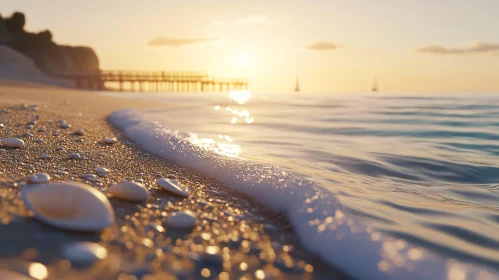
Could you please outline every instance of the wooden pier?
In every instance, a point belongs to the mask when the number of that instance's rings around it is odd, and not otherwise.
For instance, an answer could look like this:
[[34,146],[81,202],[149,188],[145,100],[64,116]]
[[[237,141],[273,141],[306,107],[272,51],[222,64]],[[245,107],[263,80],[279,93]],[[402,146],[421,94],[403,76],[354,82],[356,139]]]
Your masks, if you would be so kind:
[[100,71],[100,73],[90,74],[51,74],[51,76],[66,79],[74,80],[78,88],[83,88],[91,90],[102,90],[106,89],[106,83],[112,83],[117,86],[116,89],[122,91],[126,90],[133,91],[166,92],[192,92],[215,91],[248,90],[248,81],[245,79],[220,79],[212,77],[203,72],[173,72],[157,71],[153,72],[139,71]]

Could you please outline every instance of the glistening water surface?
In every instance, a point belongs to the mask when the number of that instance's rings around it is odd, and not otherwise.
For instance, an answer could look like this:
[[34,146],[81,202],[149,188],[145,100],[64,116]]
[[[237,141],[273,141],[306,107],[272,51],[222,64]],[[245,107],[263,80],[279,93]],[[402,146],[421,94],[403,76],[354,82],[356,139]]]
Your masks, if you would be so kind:
[[489,95],[477,95],[457,96],[436,94],[423,97],[419,95],[353,95],[292,93],[282,94],[251,94],[247,92],[203,93],[125,94],[129,98],[141,98],[164,102],[168,109],[156,109],[143,112],[148,119],[196,135],[193,139],[201,145],[208,145],[223,155],[276,165],[301,174],[309,180],[319,183],[337,196],[348,212],[363,219],[368,224],[383,232],[437,252],[445,257],[492,267],[499,267],[499,99]]

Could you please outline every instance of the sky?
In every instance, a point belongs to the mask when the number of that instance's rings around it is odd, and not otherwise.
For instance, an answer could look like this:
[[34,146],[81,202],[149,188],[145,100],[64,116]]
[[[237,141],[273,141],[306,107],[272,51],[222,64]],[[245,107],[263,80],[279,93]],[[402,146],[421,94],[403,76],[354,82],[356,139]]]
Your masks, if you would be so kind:
[[376,75],[381,92],[499,92],[499,1],[495,0],[253,0],[185,0],[181,1],[153,0],[142,1],[122,0],[89,0],[83,1],[61,0],[2,0],[0,14],[5,17],[16,11],[23,11],[27,17],[26,29],[32,31],[51,30],[57,43],[92,46],[98,55],[103,70],[117,70],[206,71],[217,77],[247,77],[252,91],[293,91],[297,74],[303,91],[320,92],[340,92],[369,91]]

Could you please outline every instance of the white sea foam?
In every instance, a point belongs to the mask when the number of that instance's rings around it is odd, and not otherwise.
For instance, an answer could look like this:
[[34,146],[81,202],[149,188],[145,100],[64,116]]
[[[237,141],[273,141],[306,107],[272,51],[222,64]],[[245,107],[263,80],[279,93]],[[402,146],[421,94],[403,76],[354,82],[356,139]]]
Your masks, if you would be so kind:
[[129,109],[122,109],[111,114],[110,119],[113,124],[126,133],[128,137],[149,152],[194,169],[213,177],[240,192],[247,194],[276,212],[284,213],[306,248],[322,257],[325,261],[358,279],[453,279],[458,276],[462,279],[493,279],[494,274],[474,265],[460,263],[411,245],[405,241],[392,238],[370,228],[345,213],[334,195],[315,183],[305,180],[290,172],[271,166],[242,159],[236,156],[228,156],[213,143],[199,138],[193,134],[177,131],[158,122],[148,121],[140,111]]

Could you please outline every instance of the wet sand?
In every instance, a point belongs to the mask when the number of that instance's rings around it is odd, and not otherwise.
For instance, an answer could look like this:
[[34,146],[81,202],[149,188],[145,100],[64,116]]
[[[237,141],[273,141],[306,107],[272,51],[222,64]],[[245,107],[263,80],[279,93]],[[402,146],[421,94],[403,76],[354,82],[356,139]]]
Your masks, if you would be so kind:
[[[3,81],[0,85],[0,122],[6,126],[0,130],[0,137],[20,137],[27,144],[21,149],[0,148],[0,185],[0,268],[16,271],[29,276],[29,265],[36,261],[48,267],[48,279],[180,279],[347,279],[347,277],[311,254],[305,251],[283,217],[269,211],[255,201],[232,191],[229,187],[198,173],[144,152],[106,121],[106,116],[114,110],[125,107],[144,108],[159,107],[155,103],[108,97],[89,92]],[[81,233],[62,230],[40,223],[21,201],[20,190],[31,186],[25,181],[28,174],[43,172],[50,174],[53,181],[76,181],[88,184],[108,195],[116,214],[116,223],[104,231],[96,233]],[[99,243],[108,250],[108,258],[84,267],[76,267],[61,255],[62,249],[75,241],[91,241]],[[147,203],[131,203],[111,197],[107,192],[109,186],[120,181],[142,179],[151,193]],[[165,218],[175,211],[188,209],[197,214],[197,226],[191,231],[182,231],[167,227],[164,223]],[[183,198],[156,188],[155,179],[172,175],[189,188],[190,198]],[[90,181],[79,178],[83,174],[94,174],[97,165],[110,169],[109,176]],[[110,146],[102,143],[102,137],[118,137],[119,143]],[[57,119],[63,119],[73,127],[61,129]],[[70,153],[79,153],[84,159],[77,160],[68,158]],[[73,135],[75,130],[85,130],[85,136]],[[37,121],[30,130],[26,126],[31,119]],[[41,159],[42,154],[48,154],[52,159]],[[33,104],[38,106],[36,111],[29,110]],[[28,131],[34,136],[22,136]],[[176,104],[159,104],[163,107]],[[44,132],[37,131],[42,127],[46,128]]]

